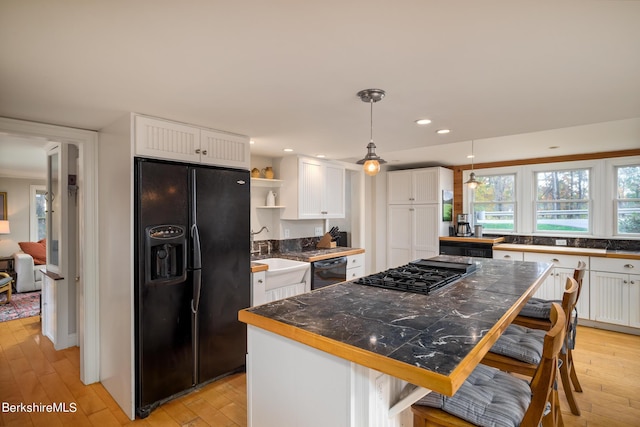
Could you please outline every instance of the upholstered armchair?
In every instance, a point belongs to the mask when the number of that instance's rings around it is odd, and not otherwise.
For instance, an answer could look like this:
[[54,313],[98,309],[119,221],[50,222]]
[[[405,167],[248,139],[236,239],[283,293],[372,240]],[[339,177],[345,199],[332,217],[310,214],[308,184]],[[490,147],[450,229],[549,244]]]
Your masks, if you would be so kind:
[[21,252],[14,253],[14,268],[17,274],[16,287],[17,293],[41,290],[42,286],[42,274],[39,269],[46,267],[43,265],[35,265],[34,260],[31,255]]

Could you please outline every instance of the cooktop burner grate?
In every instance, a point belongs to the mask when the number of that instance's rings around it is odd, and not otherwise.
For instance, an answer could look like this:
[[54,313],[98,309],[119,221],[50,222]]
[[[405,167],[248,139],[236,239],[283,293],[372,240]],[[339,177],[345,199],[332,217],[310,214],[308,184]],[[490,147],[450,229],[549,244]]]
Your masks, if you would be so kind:
[[419,260],[409,264],[357,279],[354,283],[363,285],[395,290],[422,294],[426,295],[450,283],[456,281],[475,269],[475,264],[473,268],[466,265],[460,267],[449,265],[442,267],[433,262],[425,263],[428,265],[423,265],[425,260]]

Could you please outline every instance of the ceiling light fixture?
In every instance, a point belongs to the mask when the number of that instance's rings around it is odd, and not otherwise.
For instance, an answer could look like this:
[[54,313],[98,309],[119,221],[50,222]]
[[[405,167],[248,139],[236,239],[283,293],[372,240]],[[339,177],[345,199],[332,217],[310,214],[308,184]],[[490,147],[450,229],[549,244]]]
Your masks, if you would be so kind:
[[474,142],[472,139],[472,150],[470,157],[472,161],[471,166],[472,166],[472,170],[469,176],[469,180],[464,183],[465,184],[471,189],[475,189],[482,183],[476,179],[475,174],[473,171],[474,169],[474,162],[473,160],[475,156],[474,155]]
[[431,123],[431,120],[427,119],[420,119],[415,121],[415,123],[418,125],[427,125]]
[[450,133],[450,130],[448,129],[441,129],[436,131],[437,134],[446,134]]
[[293,152],[293,149],[289,148],[286,148],[282,150],[285,152]]
[[385,91],[380,89],[366,89],[357,93],[357,96],[364,102],[370,103],[370,141],[367,147],[368,151],[364,158],[356,162],[358,164],[363,164],[365,173],[370,176],[375,176],[380,170],[380,165],[386,163],[386,161],[379,157],[375,152],[376,146],[373,141],[373,104],[383,99],[385,95]]

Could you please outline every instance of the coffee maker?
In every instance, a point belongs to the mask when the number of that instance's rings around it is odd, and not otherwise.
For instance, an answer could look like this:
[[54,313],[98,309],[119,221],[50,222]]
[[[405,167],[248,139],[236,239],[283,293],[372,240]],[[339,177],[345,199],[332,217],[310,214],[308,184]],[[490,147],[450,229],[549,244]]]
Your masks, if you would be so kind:
[[457,214],[457,230],[456,235],[460,237],[466,237],[472,235],[471,228],[470,224],[468,220],[468,214]]

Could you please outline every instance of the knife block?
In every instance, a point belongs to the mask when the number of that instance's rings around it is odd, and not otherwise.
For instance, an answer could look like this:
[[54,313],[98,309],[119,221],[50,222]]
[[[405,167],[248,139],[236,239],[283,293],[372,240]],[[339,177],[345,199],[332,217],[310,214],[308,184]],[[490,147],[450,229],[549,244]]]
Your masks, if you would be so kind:
[[324,235],[317,244],[316,247],[320,249],[328,249],[337,247],[337,246],[336,242],[332,241],[332,237],[329,233],[325,233]]

